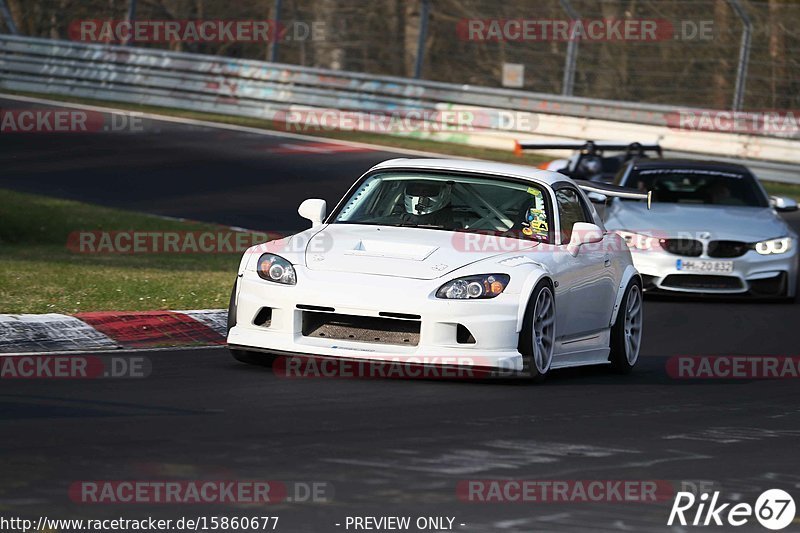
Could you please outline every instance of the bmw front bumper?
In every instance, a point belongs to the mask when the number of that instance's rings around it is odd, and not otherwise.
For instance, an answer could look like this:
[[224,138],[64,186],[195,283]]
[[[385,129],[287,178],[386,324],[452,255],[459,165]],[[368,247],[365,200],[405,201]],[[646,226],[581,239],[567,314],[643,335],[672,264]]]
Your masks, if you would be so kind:
[[[798,253],[796,247],[785,254],[762,255],[752,250],[737,258],[686,257],[659,250],[655,251],[651,250],[645,251],[631,250],[634,263],[643,277],[645,289],[679,293],[722,294],[736,294],[763,297],[776,297],[795,296],[798,271]],[[728,272],[709,271],[705,272],[687,271],[679,266],[691,262],[729,262],[733,263],[733,270]]]

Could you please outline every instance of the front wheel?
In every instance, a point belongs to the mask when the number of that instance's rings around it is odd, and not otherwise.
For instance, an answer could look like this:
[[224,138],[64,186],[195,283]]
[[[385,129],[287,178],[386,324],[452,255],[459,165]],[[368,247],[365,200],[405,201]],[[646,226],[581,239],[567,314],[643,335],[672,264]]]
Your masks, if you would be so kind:
[[531,295],[525,312],[523,326],[519,341],[519,350],[523,357],[523,373],[534,381],[542,381],[550,369],[552,363],[555,341],[555,299],[553,290],[548,280],[542,280],[537,285]]
[[643,298],[640,280],[634,278],[629,283],[624,294],[616,320],[611,330],[610,353],[609,360],[613,369],[620,373],[627,374],[632,370],[638,360],[641,343],[643,320]]

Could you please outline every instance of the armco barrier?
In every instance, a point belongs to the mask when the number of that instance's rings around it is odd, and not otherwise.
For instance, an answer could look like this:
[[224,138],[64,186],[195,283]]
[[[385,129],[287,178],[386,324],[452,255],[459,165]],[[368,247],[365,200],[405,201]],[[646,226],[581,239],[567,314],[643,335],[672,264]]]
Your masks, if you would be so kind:
[[450,110],[513,111],[519,117],[529,113],[535,127],[529,130],[495,128],[492,124],[468,131],[386,131],[390,134],[511,150],[515,139],[550,140],[557,138],[659,142],[666,150],[701,156],[738,159],[771,173],[768,178],[800,183],[794,165],[800,165],[800,135],[784,137],[680,130],[668,126],[681,109],[676,107],[580,98],[362,74],[248,60],[138,48],[0,35],[0,89],[158,106],[204,112],[275,120],[296,109],[333,109],[364,113]]

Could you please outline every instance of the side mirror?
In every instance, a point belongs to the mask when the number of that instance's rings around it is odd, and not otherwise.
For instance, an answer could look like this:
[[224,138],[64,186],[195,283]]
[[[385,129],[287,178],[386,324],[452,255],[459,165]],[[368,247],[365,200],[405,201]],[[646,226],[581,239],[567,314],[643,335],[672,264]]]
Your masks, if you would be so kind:
[[298,208],[298,213],[304,218],[309,219],[312,223],[312,227],[316,227],[322,224],[323,220],[325,219],[327,206],[326,201],[321,199],[305,199]]
[[778,211],[786,212],[798,210],[798,206],[797,201],[792,198],[779,196],[770,196],[770,204]]
[[608,198],[608,197],[600,193],[592,192],[587,192],[587,196],[592,203],[599,204],[605,204]]
[[573,256],[577,256],[579,250],[582,245],[587,244],[599,243],[603,241],[604,233],[600,227],[591,223],[578,222],[573,225],[571,237],[570,241],[567,247],[567,251]]

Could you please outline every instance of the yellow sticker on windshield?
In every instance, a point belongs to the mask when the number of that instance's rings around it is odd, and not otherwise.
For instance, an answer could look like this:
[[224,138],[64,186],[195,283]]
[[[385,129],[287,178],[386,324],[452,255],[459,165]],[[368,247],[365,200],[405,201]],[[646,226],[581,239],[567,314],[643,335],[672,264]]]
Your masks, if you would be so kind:
[[549,227],[547,221],[547,217],[545,211],[542,209],[530,208],[525,216],[526,220],[521,224],[524,226],[522,230],[523,234],[530,236],[534,233],[539,236],[547,236]]

